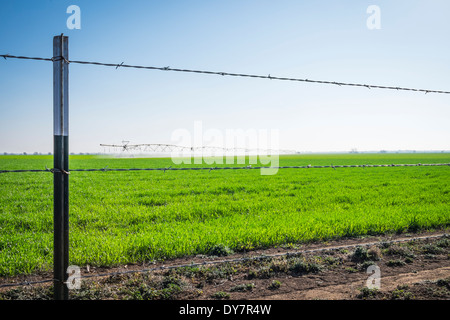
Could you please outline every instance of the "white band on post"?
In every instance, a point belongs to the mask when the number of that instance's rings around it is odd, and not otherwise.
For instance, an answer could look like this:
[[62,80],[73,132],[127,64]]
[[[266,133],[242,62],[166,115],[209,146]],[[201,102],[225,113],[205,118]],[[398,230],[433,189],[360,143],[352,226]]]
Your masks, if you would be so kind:
[[54,68],[54,91],[53,95],[54,115],[54,135],[61,136],[68,136],[68,67],[68,36],[59,36],[54,38],[53,49],[54,66],[58,66]]

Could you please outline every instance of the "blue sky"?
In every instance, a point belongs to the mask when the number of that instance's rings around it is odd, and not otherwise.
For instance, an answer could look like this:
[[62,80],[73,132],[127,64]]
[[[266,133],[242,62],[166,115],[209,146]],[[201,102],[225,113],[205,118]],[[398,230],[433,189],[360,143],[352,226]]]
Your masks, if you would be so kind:
[[[442,90],[450,91],[449,1],[324,1],[267,1],[263,0],[193,1],[39,1],[1,0],[0,5],[0,54],[52,57],[52,37],[62,33],[69,36],[69,59],[80,60],[256,74]],[[204,130],[250,129],[279,130],[279,148],[307,151],[390,150],[450,150],[450,96],[266,80],[104,67],[71,64],[70,69],[70,152],[101,152],[100,143],[119,143],[124,139],[136,143],[172,143],[171,134],[178,129],[193,130],[195,121],[202,121]],[[0,152],[52,152],[52,64],[48,62],[1,59],[0,64]],[[69,30],[65,24],[69,16],[65,11],[69,5],[78,5],[81,10],[81,30]],[[370,15],[366,12],[368,5],[378,5],[381,10],[381,30],[369,30],[365,24]]]

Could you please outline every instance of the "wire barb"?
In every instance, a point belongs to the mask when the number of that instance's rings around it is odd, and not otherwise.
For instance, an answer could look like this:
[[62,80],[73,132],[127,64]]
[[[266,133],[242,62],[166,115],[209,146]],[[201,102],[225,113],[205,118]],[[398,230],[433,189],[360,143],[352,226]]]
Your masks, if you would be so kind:
[[45,165],[45,170],[50,172],[53,173],[54,173],[54,169],[50,169],[46,166]]

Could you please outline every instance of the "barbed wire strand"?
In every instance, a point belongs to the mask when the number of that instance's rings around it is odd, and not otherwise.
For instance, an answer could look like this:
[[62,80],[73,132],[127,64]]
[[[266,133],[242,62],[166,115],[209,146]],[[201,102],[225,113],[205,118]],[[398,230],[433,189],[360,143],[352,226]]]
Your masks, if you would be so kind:
[[34,169],[12,170],[0,170],[0,173],[13,173],[36,172],[49,172],[53,173],[58,172],[62,172],[66,174],[70,174],[70,172],[97,172],[120,171],[184,171],[207,170],[211,171],[216,170],[236,170],[269,169],[310,169],[333,168],[333,169],[340,168],[362,168],[385,167],[402,167],[425,166],[450,166],[450,163],[445,163],[425,164],[420,163],[416,164],[378,164],[372,165],[368,164],[358,165],[332,165],[314,166],[310,165],[302,166],[288,166],[268,167],[260,166],[252,167],[251,165],[242,167],[170,167],[172,166],[161,168],[108,168],[108,166],[103,168],[83,169],[73,169],[68,172],[60,169]]
[[[212,265],[230,263],[269,259],[284,257],[295,256],[303,254],[313,253],[362,247],[370,247],[381,243],[390,244],[405,242],[427,240],[441,238],[450,236],[446,233],[437,235],[423,236],[402,239],[390,240],[383,240],[372,242],[337,246],[325,247],[315,249],[297,250],[290,252],[255,256],[239,258],[197,262],[198,263],[190,263],[178,265],[165,266],[165,265],[151,268],[147,268],[136,270],[125,270],[113,272],[101,273],[90,275],[82,275],[78,277],[72,277],[72,279],[86,279],[121,275],[142,273],[146,273],[165,270],[176,269],[191,267],[199,267],[208,265]],[[1,284],[0,288],[23,286],[53,282],[56,279],[47,279],[40,281],[15,283]]]
[[46,280],[36,281],[28,281],[17,283],[13,283],[1,284],[0,287],[1,288],[15,287],[22,286],[30,286],[38,284],[42,284],[46,283],[53,282],[58,279],[44,279]]
[[283,77],[277,77],[270,74],[266,75],[261,75],[212,71],[200,70],[150,66],[132,65],[124,64],[124,62],[118,63],[108,63],[88,61],[68,60],[63,57],[44,58],[36,57],[17,56],[6,54],[0,55],[0,57],[6,59],[10,58],[15,59],[40,60],[41,61],[54,61],[63,60],[67,63],[74,64],[95,65],[99,66],[114,67],[115,69],[122,68],[128,68],[167,71],[190,73],[204,74],[225,76],[238,77],[256,78],[273,80],[286,81],[302,82],[320,84],[324,84],[341,86],[362,87],[370,89],[382,89],[402,91],[422,92],[426,94],[430,93],[443,94],[450,94],[450,91],[436,90],[411,88],[395,86],[373,85],[358,83],[351,83],[332,81],[315,80],[307,79]]

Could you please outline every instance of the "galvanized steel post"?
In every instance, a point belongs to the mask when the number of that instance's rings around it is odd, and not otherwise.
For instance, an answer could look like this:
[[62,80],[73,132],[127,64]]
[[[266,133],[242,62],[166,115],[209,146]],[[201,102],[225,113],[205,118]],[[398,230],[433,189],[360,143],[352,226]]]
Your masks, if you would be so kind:
[[68,71],[69,67],[68,60],[68,37],[62,35],[53,37],[53,102],[54,128],[54,227],[54,300],[68,300],[68,289],[66,282],[68,277],[67,272],[69,256],[69,247],[68,243],[69,239],[69,194],[68,181],[69,177],[68,118]]

